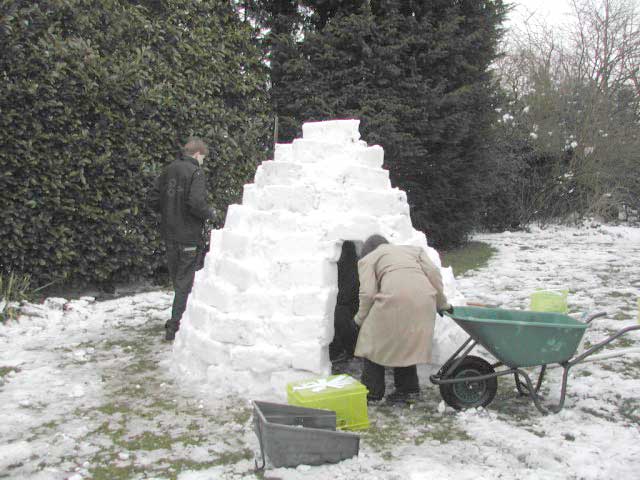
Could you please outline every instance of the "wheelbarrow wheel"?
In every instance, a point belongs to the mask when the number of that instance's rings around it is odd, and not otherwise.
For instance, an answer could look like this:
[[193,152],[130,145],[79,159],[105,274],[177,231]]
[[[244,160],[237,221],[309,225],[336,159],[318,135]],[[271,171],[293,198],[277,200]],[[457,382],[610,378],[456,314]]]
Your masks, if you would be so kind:
[[[461,381],[457,383],[445,384],[441,384],[439,387],[442,398],[449,405],[457,410],[462,410],[470,408],[483,407],[491,403],[495,396],[497,391],[497,377],[481,380]],[[445,379],[455,379],[460,380],[469,377],[475,377],[495,373],[494,367],[482,358],[470,355],[465,358],[451,374]],[[448,368],[446,364],[440,371],[445,372]]]

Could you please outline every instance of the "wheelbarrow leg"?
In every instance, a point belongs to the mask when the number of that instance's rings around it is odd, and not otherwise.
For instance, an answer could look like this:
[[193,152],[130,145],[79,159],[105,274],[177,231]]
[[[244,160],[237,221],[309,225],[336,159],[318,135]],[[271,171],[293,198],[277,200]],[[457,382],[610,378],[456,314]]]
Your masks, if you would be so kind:
[[[522,386],[528,391],[529,395],[537,409],[543,414],[553,413],[557,413],[563,408],[566,396],[566,391],[568,374],[571,364],[566,363],[562,364],[563,368],[563,375],[559,405],[553,406],[546,406],[542,405],[541,399],[538,394],[538,390],[541,383],[540,377],[538,380],[537,388],[534,388],[529,376],[523,369],[517,369],[515,374],[516,378],[521,374],[527,384]],[[545,373],[541,370],[541,377]],[[544,369],[547,366],[543,366]]]
[[[525,396],[529,395],[528,387],[522,383],[517,372],[514,375],[514,376],[517,389],[520,395]],[[547,365],[542,365],[535,388],[535,393],[537,394],[541,387],[544,377],[546,371]]]

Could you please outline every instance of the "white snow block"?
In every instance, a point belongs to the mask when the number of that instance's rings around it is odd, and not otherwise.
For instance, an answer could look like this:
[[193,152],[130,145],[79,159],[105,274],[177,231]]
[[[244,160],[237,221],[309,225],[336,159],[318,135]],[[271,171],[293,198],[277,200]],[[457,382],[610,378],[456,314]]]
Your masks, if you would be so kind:
[[265,242],[261,246],[260,253],[273,259],[307,259],[316,258],[326,249],[326,245],[322,244],[320,236],[316,233],[303,233],[293,232],[288,235],[286,239],[282,237],[282,233],[273,231],[270,236],[272,238],[265,238]]
[[300,220],[298,214],[289,212],[283,210],[275,211],[258,210],[253,208],[242,205],[233,204],[229,206],[225,224],[225,231],[229,230],[253,234],[265,231],[270,231],[276,229],[281,232],[294,232],[299,230],[299,224]]
[[332,312],[336,304],[337,292],[337,288],[328,288],[326,289],[318,290],[298,291],[293,296],[293,314],[301,316],[309,316],[318,314],[318,312]]
[[351,165],[344,169],[342,176],[342,182],[347,187],[365,188],[367,187],[373,190],[385,190],[391,188],[391,185],[388,171],[380,168],[370,168],[365,166]]
[[328,238],[344,240],[359,240],[363,241],[371,235],[380,233],[382,229],[379,217],[372,215],[363,215],[354,215],[350,217],[346,216],[339,217],[327,232],[326,237]]
[[191,355],[200,360],[204,364],[210,364],[214,362],[219,363],[227,363],[230,359],[228,347],[225,346],[206,335],[206,333],[196,330],[192,325],[185,328],[181,327],[177,334],[176,339],[180,336],[183,343],[188,344]]
[[291,185],[299,181],[303,173],[302,168],[300,165],[294,163],[281,161],[265,161],[257,169],[254,182],[256,186],[261,187],[271,185]]
[[197,331],[208,332],[210,327],[211,321],[210,315],[211,315],[210,307],[203,303],[193,296],[190,296],[185,310],[184,316],[185,320],[187,319],[192,328]]
[[172,364],[171,368],[177,373],[179,377],[186,377],[195,382],[198,382],[206,379],[206,371],[208,364],[202,361],[197,355],[194,350],[192,341],[188,335],[188,329],[182,328],[182,325],[176,336],[173,347],[173,356],[175,361]]
[[216,309],[221,312],[228,312],[233,310],[236,304],[236,298],[239,291],[220,277],[209,277],[198,283],[198,288],[194,289],[190,297],[196,300]]
[[291,315],[293,308],[293,298],[291,292],[265,287],[254,286],[247,290],[236,295],[235,301],[238,308],[241,309],[244,315],[250,316],[262,319],[268,319],[275,315]]
[[302,125],[303,139],[320,140],[324,142],[339,143],[355,143],[360,139],[359,126],[360,121],[355,119],[346,119],[344,120],[336,120],[316,122],[307,122]]
[[262,210],[285,210],[298,213],[310,213],[317,205],[315,190],[304,185],[271,185],[256,190],[252,201],[256,202],[253,206]]
[[262,373],[284,369],[290,367],[292,360],[292,352],[288,350],[264,343],[251,346],[233,346],[231,349],[231,362],[235,369],[242,370],[250,370],[258,373]]
[[312,140],[302,139],[295,139],[292,144],[292,153],[293,161],[300,164],[315,165],[320,167],[328,162],[332,162],[339,165],[354,162],[357,158],[357,152],[356,147],[345,148],[343,145]]
[[216,341],[205,334],[192,328],[183,329],[181,325],[180,334],[183,342],[187,342],[191,347],[191,353],[195,359],[197,357],[200,366],[215,364],[227,365],[231,361],[230,346],[221,342]]
[[291,352],[293,357],[292,368],[299,370],[306,370],[319,375],[329,375],[331,370],[331,364],[329,358],[328,347],[315,342],[300,342],[291,345]]
[[[255,378],[249,370],[240,370],[232,369],[225,365],[210,365],[206,371],[206,377],[212,396],[216,397],[235,396],[244,396],[249,393],[258,393],[258,391],[265,391],[265,387],[260,385],[259,380]],[[268,381],[264,382],[270,387]]]
[[219,239],[219,248],[227,254],[237,259],[241,259],[247,257],[250,253],[250,249],[253,238],[248,233],[229,230],[224,230]]
[[271,284],[273,288],[289,289],[294,288],[315,287],[327,287],[335,284],[337,275],[337,266],[328,260],[315,258],[308,260],[296,260],[290,261],[282,260],[276,261],[268,266],[266,271],[266,275],[263,279],[264,284]]
[[393,215],[402,214],[409,214],[409,208],[406,202],[406,194],[402,191],[397,189],[393,189],[385,191],[376,191],[356,189],[351,189],[346,193],[343,209],[348,211],[357,209],[363,213],[375,216]]
[[258,196],[258,192],[255,184],[245,184],[243,187],[242,204],[251,207],[255,208],[259,208],[260,202]]
[[274,153],[274,161],[279,162],[291,162],[293,155],[292,148],[292,144],[288,143],[279,143],[275,144]]
[[212,338],[221,343],[244,346],[252,346],[265,337],[264,328],[264,322],[260,318],[238,314],[218,314],[216,321],[215,328],[210,334]]
[[257,276],[249,262],[241,263],[238,261],[229,257],[223,257],[218,260],[216,268],[217,274],[221,277],[226,279],[233,285],[237,287],[240,291],[246,290],[250,286],[256,283]]
[[268,329],[270,338],[274,345],[286,347],[296,342],[305,341],[320,345],[326,346],[330,343],[334,335],[333,320],[333,311],[329,312],[324,312],[320,315],[303,317],[299,316],[278,316],[271,319]]
[[365,166],[372,168],[381,168],[384,162],[384,152],[383,148],[378,145],[373,146],[369,147],[364,150],[359,152],[358,157],[358,162]]
[[273,393],[277,399],[286,400],[287,394],[286,388],[289,383],[302,381],[316,377],[311,372],[304,370],[287,369],[282,371],[276,371],[271,374],[270,383]]

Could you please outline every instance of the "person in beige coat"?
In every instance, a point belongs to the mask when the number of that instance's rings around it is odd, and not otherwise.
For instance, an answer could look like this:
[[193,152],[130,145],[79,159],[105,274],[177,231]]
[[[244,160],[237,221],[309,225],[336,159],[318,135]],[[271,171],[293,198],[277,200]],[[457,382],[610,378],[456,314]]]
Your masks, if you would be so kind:
[[395,392],[387,396],[387,401],[395,403],[405,402],[419,394],[419,388],[416,364],[430,362],[436,311],[451,310],[450,306],[443,292],[443,284],[440,272],[421,247],[393,245],[380,235],[373,235],[366,240],[358,266],[359,283],[359,308],[354,320],[360,327],[354,356],[363,358],[362,382],[368,389],[368,400],[373,401],[381,400],[385,391],[385,367],[394,367]]

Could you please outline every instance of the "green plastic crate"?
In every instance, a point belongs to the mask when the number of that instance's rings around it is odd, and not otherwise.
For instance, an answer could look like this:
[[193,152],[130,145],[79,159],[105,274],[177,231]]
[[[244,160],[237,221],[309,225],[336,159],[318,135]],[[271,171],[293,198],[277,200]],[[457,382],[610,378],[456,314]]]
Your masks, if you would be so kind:
[[567,302],[568,292],[567,290],[562,290],[560,291],[537,291],[531,294],[530,299],[530,310],[540,312],[553,312],[566,314],[568,311],[568,306]]
[[369,428],[366,396],[368,391],[364,385],[348,375],[342,374],[290,383],[287,386],[287,399],[289,404],[302,407],[330,410],[336,412],[336,425],[339,430],[360,430]]

